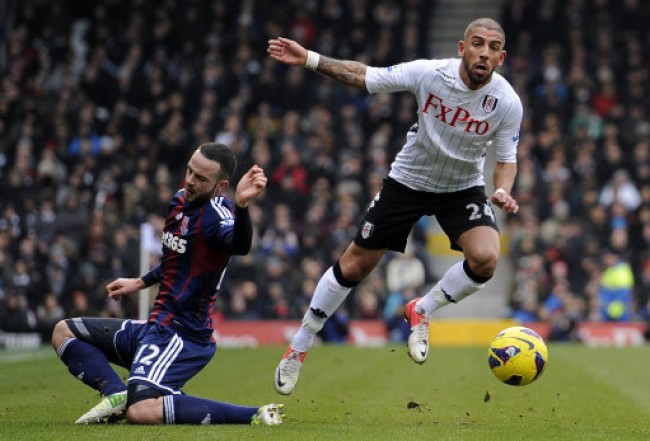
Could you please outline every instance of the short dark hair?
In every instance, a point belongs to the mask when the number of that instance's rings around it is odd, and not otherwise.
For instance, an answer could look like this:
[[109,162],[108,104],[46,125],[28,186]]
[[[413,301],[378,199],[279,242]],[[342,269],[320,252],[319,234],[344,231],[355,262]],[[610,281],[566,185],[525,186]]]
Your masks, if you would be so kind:
[[503,44],[505,47],[505,33],[501,25],[495,20],[491,18],[483,17],[474,20],[468,24],[464,32],[464,40],[466,40],[470,32],[474,29],[479,27],[499,32],[503,38]]
[[237,163],[236,157],[233,151],[227,146],[223,144],[214,142],[211,142],[200,145],[198,149],[203,156],[208,159],[216,162],[220,164],[220,176],[217,178],[230,180],[236,171]]

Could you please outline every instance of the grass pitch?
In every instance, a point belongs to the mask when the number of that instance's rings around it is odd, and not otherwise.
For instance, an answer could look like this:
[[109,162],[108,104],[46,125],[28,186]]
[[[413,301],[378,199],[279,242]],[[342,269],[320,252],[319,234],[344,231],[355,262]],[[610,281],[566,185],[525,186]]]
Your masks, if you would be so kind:
[[109,425],[77,426],[73,424],[80,415],[98,402],[99,396],[70,375],[65,367],[50,349],[27,353],[0,352],[0,440],[192,440],[196,439],[351,440],[410,440],[414,439],[500,441],[545,440],[650,440],[650,412],[649,347],[627,348],[590,348],[568,345],[549,345],[549,362],[546,371],[538,381],[526,387],[507,386],[498,382],[488,368],[486,348],[431,348],[428,362],[420,366],[409,360],[403,345],[369,348],[317,346],[309,354],[296,390],[288,397],[277,395],[273,387],[274,368],[286,348],[220,349],[208,367],[186,385],[185,392],[203,397],[247,405],[259,405],[275,401],[285,403],[286,421],[281,427],[231,426],[133,426],[123,423]]

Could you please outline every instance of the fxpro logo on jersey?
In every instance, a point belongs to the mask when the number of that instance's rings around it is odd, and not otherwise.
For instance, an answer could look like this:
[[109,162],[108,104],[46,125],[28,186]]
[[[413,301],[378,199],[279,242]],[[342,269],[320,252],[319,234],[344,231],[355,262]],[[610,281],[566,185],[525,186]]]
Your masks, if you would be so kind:
[[166,247],[181,254],[185,253],[187,249],[187,240],[174,235],[169,232],[163,232],[162,239],[162,244]]
[[[489,129],[489,122],[475,119],[469,112],[461,107],[448,107],[443,104],[443,99],[435,95],[430,93],[422,111],[427,114],[431,114],[443,123],[455,128],[462,124],[466,124],[464,131],[470,133],[472,132],[478,135],[484,135]],[[439,111],[435,115],[429,111]],[[495,100],[494,105],[497,105]]]

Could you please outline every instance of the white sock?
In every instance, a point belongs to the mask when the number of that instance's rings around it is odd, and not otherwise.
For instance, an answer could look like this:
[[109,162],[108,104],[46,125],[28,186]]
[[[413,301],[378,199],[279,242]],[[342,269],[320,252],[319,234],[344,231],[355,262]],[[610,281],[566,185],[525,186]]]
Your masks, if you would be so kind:
[[[292,339],[291,345],[296,351],[304,352],[308,350],[312,345],[315,336],[322,328],[326,320],[334,313],[347,297],[351,290],[351,288],[341,286],[335,277],[331,266],[321,277],[316,287],[310,303],[309,308],[304,317],[301,326]],[[324,313],[322,317],[320,313]]]
[[457,303],[485,286],[474,281],[467,275],[463,267],[463,260],[451,266],[437,284],[424,296],[416,303],[416,311],[424,315],[428,318],[438,309],[451,303],[446,294]]

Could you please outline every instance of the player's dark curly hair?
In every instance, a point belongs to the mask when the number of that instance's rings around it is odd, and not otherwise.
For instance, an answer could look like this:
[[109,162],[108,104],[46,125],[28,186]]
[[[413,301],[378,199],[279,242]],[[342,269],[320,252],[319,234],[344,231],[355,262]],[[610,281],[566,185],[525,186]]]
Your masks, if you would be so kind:
[[233,176],[236,170],[237,164],[236,157],[233,151],[227,146],[220,143],[211,142],[200,145],[198,149],[202,155],[208,159],[220,163],[220,174],[219,179],[223,179],[230,180]]

